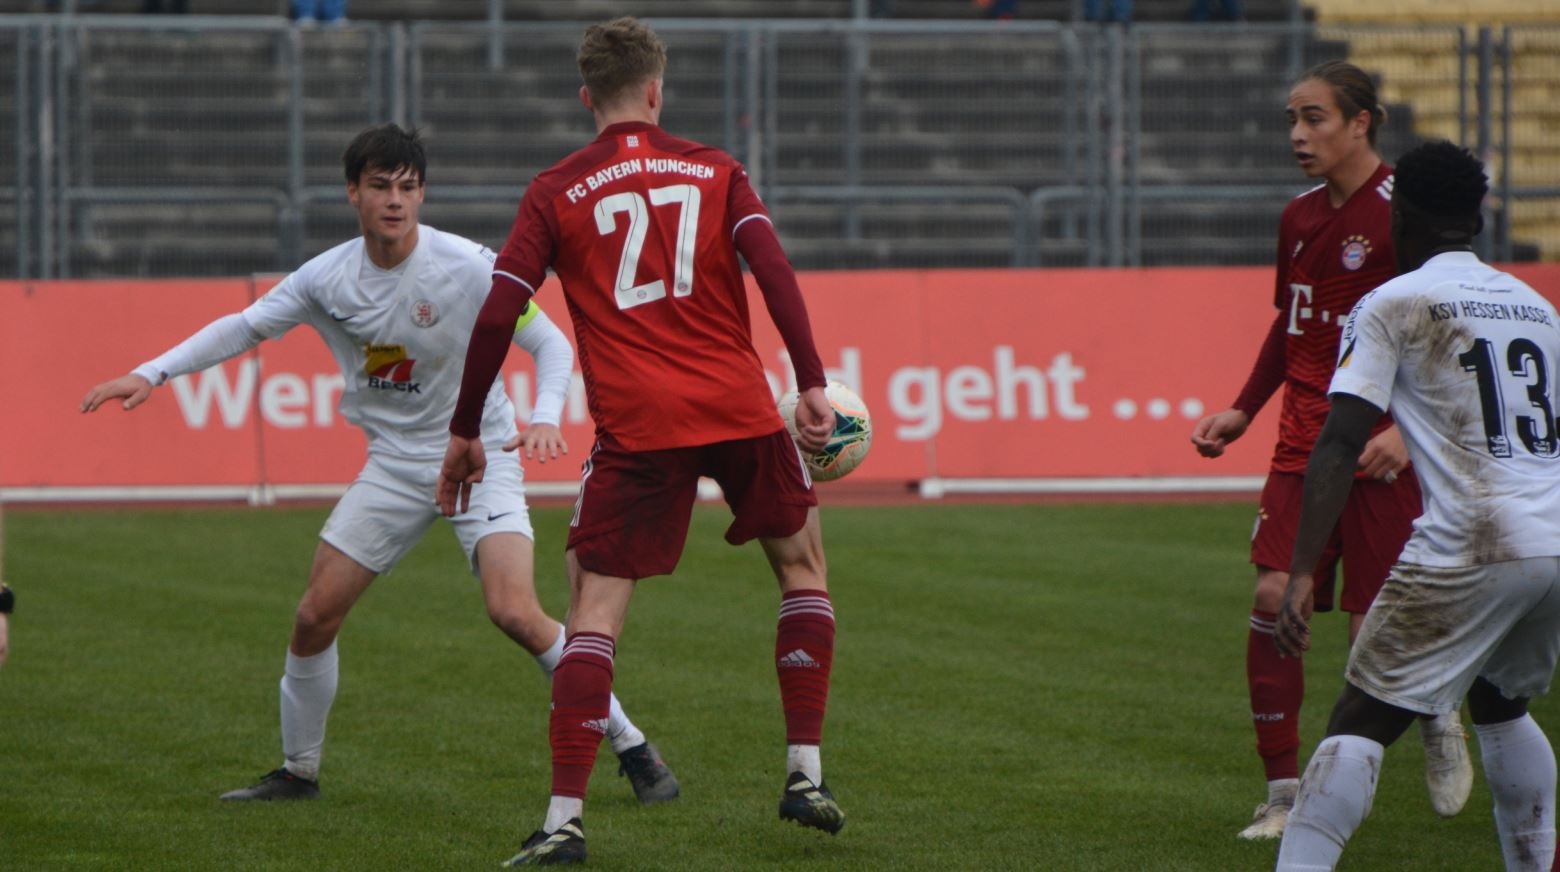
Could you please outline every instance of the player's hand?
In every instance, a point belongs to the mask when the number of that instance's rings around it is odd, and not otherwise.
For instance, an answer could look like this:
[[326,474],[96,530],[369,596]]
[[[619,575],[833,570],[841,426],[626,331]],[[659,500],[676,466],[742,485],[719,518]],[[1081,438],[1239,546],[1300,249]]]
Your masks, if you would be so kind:
[[1191,441],[1202,456],[1210,458],[1216,458],[1222,455],[1227,446],[1242,436],[1251,423],[1251,418],[1245,412],[1232,408],[1204,417],[1195,425],[1191,435]]
[[521,450],[526,460],[536,459],[539,463],[545,463],[550,459],[555,459],[568,452],[567,444],[558,426],[549,424],[533,424],[501,446],[505,452]]
[[1361,472],[1371,478],[1392,483],[1409,462],[1408,453],[1399,428],[1394,424],[1368,441],[1360,456],[1358,465]]
[[122,409],[129,411],[142,403],[150,396],[154,386],[144,377],[132,373],[98,385],[89,391],[80,405],[80,411],[86,413],[94,411],[102,404],[112,399],[123,399]]
[[801,392],[794,414],[797,431],[796,439],[802,450],[808,453],[815,453],[824,447],[833,433],[835,424],[835,413],[825,394],[825,389],[820,386]]
[[483,480],[486,464],[485,451],[479,439],[470,439],[452,434],[437,482],[436,501],[442,513],[449,517],[468,510],[473,486]]
[[1312,573],[1292,573],[1277,617],[1274,638],[1276,648],[1281,656],[1299,656],[1310,647],[1309,621],[1313,613],[1314,603],[1314,579]]

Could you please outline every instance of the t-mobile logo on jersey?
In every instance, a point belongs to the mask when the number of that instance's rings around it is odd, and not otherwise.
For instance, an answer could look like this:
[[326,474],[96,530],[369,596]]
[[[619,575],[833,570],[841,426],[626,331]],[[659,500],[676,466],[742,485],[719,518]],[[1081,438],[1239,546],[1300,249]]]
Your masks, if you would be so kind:
[[[1290,316],[1288,330],[1289,335],[1303,335],[1304,331],[1299,326],[1300,319],[1310,319],[1313,315],[1313,308],[1308,304],[1312,301],[1313,291],[1313,286],[1305,284],[1291,283],[1290,287],[1292,294]],[[1302,306],[1302,296],[1306,305]],[[1325,311],[1323,321],[1327,320]]]

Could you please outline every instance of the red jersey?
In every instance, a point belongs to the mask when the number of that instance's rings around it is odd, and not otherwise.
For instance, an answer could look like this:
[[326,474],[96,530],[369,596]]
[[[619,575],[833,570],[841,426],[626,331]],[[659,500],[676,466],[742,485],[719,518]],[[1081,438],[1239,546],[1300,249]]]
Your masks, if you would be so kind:
[[[1344,321],[1361,297],[1398,274],[1390,233],[1390,204],[1393,182],[1392,168],[1385,163],[1337,209],[1331,205],[1324,185],[1293,199],[1282,214],[1278,242],[1275,305],[1288,315],[1284,377],[1285,391],[1279,424],[1279,437],[1271,467],[1274,472],[1304,473],[1310,453],[1331,408],[1327,393],[1337,362],[1340,334]],[[1372,434],[1390,426],[1390,418],[1385,415]]]
[[630,122],[610,125],[591,143],[537,176],[526,190],[515,225],[496,262],[494,270],[535,290],[550,265],[559,277],[574,324],[589,408],[600,433],[609,433],[628,450],[640,451],[689,446],[771,434],[783,426],[751,337],[746,289],[733,237],[744,221],[769,219],[741,164],[720,150],[675,137],[648,123]]

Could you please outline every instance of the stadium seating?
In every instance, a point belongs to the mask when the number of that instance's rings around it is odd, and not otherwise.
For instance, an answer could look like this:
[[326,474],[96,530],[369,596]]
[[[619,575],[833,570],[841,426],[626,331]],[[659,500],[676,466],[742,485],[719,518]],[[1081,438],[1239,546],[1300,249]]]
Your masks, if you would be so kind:
[[[1086,76],[1102,65],[1103,29],[1083,28],[1076,43],[1046,34],[885,32],[873,35],[858,55],[841,32],[781,33],[773,45],[780,81],[758,83],[767,113],[747,114],[746,49],[716,29],[676,32],[668,81],[667,127],[736,153],[767,192],[792,259],[803,268],[1079,265],[1105,262],[1108,217],[1141,234],[1141,264],[1267,264],[1278,213],[1290,195],[1307,187],[1283,148],[1282,101],[1293,66],[1349,54],[1345,41],[1313,38],[1295,58],[1287,37],[1273,30],[1145,29],[1140,37],[1141,94],[1120,94],[1138,108],[1139,126],[1115,132],[1088,99]],[[65,146],[69,183],[104,190],[172,188],[188,198],[145,203],[82,195],[69,207],[70,273],[77,275],[201,275],[283,270],[355,231],[341,203],[338,151],[355,130],[392,115],[390,83],[382,81],[384,42],[377,27],[305,30],[298,35],[303,100],[292,100],[287,31],[185,30],[92,30],[77,48],[79,95],[72,128],[92,131]],[[456,21],[418,31],[418,86],[403,96],[408,114],[428,133],[433,157],[426,221],[495,245],[501,242],[529,176],[590,137],[594,128],[574,97],[576,28],[546,23],[507,32],[503,69],[488,69],[486,32]],[[1401,56],[1380,50],[1388,84],[1406,78],[1398,63],[1420,71],[1421,92],[1388,91],[1392,121],[1382,148],[1390,157],[1456,115],[1443,60],[1409,39]],[[771,7],[746,0],[668,0],[654,4],[656,15],[681,18]],[[1102,203],[1067,193],[1081,184],[1104,190],[1113,180],[1121,191],[1141,183],[1144,195],[1108,216]],[[958,1],[895,0],[897,18],[952,12],[973,19],[974,9]],[[353,16],[434,15],[429,2],[355,3]],[[195,0],[196,12],[260,13],[281,4],[251,0]],[[0,101],[14,99],[15,62],[0,30]],[[1138,0],[1144,20],[1184,16],[1183,0]],[[859,126],[847,125],[851,59],[860,61]],[[815,16],[849,15],[849,0],[800,0]],[[0,216],[0,264],[14,264],[16,227]],[[1043,9],[1071,14],[1066,0],[1036,0],[1022,4],[1024,18]],[[1282,0],[1258,0],[1247,7],[1253,18],[1283,15]],[[510,4],[507,15],[543,15],[566,4]],[[0,166],[14,166],[15,137],[0,137]],[[286,130],[295,111],[305,134],[295,155]],[[285,190],[290,165],[304,168],[304,190]],[[301,215],[286,214],[282,196],[305,194]],[[0,211],[12,208],[16,194],[0,179]],[[647,12],[651,4],[612,3],[616,11]],[[446,16],[484,4],[438,4]],[[1535,119],[1521,138],[1554,129]],[[1026,226],[1027,197],[1043,206]],[[98,11],[139,4],[102,0]],[[1555,225],[1555,210],[1531,212]],[[1538,151],[1513,162],[1545,160]]]
[[[1511,27],[1512,81],[1510,182],[1515,187],[1560,189],[1560,80],[1560,23],[1553,0],[1390,0],[1366,5],[1350,0],[1315,0],[1316,15],[1323,31],[1348,32],[1352,59],[1381,73],[1383,98],[1415,106],[1414,133],[1420,136],[1474,142],[1476,132],[1458,130],[1458,61],[1455,44],[1446,39],[1427,38],[1410,33],[1375,34],[1349,25],[1365,22],[1425,25],[1431,33],[1436,25],[1489,26],[1497,42],[1505,26]],[[1545,259],[1560,259],[1560,197],[1522,198],[1501,206],[1510,213],[1510,229],[1519,258],[1535,243]],[[1502,136],[1501,96],[1497,82],[1492,140],[1498,147]],[[1502,178],[1499,153],[1487,156],[1493,180]],[[1469,58],[1470,69],[1476,66],[1477,59]]]

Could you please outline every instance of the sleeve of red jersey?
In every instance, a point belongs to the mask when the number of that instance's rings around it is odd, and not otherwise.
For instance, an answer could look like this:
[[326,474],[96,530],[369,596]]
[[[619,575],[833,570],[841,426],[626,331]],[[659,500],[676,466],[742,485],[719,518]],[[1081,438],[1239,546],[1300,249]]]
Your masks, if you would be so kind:
[[1288,265],[1293,256],[1289,247],[1290,243],[1284,228],[1288,225],[1289,208],[1286,207],[1280,222],[1275,261],[1276,266],[1274,292],[1274,306],[1282,311],[1287,305],[1289,300],[1288,275]]
[[792,267],[786,257],[762,203],[747,181],[746,174],[739,169],[733,180],[728,212],[734,222],[733,237],[737,249],[747,262],[763,294],[768,311],[787,348],[800,390],[824,386],[826,382],[823,366],[815,345],[804,301]]
[[1252,370],[1232,408],[1245,412],[1252,419],[1283,383],[1285,376],[1287,344],[1287,318],[1282,309],[1277,315],[1264,341]]
[[517,321],[542,281],[553,254],[553,227],[547,216],[537,184],[533,183],[522,200],[518,216],[507,241],[495,261],[489,293],[477,317],[468,346],[459,395],[450,426],[450,433],[467,438],[479,437],[484,404],[507,354]]

